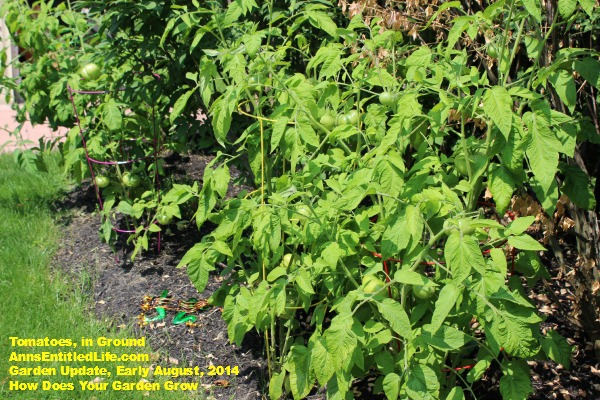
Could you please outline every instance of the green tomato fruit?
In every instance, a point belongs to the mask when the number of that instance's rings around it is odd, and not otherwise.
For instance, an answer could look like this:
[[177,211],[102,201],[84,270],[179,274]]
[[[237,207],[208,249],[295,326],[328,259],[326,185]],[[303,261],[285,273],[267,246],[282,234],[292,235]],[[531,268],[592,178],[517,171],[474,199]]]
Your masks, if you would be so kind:
[[261,79],[259,75],[253,75],[248,81],[248,88],[251,92],[256,93],[260,91],[261,89]]
[[350,123],[348,118],[347,115],[343,114],[339,114],[336,119],[336,125],[339,126],[344,126],[349,124]]
[[122,178],[123,183],[126,187],[133,188],[138,187],[140,186],[142,182],[141,178],[137,175],[133,174],[125,173]]
[[470,220],[462,218],[464,219],[458,219],[458,228],[463,235],[469,235],[474,233],[476,228],[472,226]]
[[334,128],[336,123],[336,119],[332,116],[328,114],[324,114],[320,119],[319,123],[329,130],[331,130]]
[[488,44],[487,47],[487,52],[488,56],[492,59],[497,59],[498,57],[498,51],[495,45],[491,44]]
[[420,299],[428,299],[432,297],[435,292],[435,288],[434,286],[422,285],[415,285],[412,287],[415,297],[416,297]]
[[109,178],[102,175],[97,175],[95,178],[96,185],[100,188],[105,188],[110,184],[110,180]]
[[389,108],[393,107],[396,103],[396,97],[393,93],[389,92],[384,92],[380,94],[379,95],[379,102],[384,106]]
[[464,176],[468,176],[468,172],[467,161],[466,157],[461,153],[456,155],[454,161],[455,168],[457,172]]
[[347,115],[348,122],[349,124],[356,125],[359,121],[360,117],[358,111],[356,110],[351,110]]
[[307,218],[311,215],[311,211],[309,207],[305,205],[301,205],[296,209],[298,217],[300,220],[304,220]]
[[158,223],[162,225],[167,225],[171,222],[172,218],[171,216],[164,214],[160,214],[156,216]]
[[386,295],[383,291],[379,292],[385,285],[385,283],[379,279],[376,275],[367,275],[363,277],[363,289],[366,294],[373,294],[377,293]]
[[81,69],[81,76],[86,80],[97,80],[101,75],[101,71],[97,64],[91,63],[90,63],[86,65]]
[[446,235],[449,235],[458,229],[458,225],[457,221],[451,218],[444,220],[443,227],[443,229]]

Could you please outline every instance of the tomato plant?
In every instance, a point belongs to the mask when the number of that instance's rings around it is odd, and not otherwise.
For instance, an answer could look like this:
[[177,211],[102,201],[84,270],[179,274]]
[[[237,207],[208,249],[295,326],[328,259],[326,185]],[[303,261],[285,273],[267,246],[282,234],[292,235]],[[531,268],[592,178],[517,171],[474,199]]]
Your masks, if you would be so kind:
[[[161,142],[168,150],[185,151],[191,142],[217,155],[205,170],[201,185],[176,184],[162,191],[129,190],[110,184],[104,232],[111,233],[110,219],[119,214],[138,221],[137,249],[148,245],[146,233],[162,230],[149,216],[155,215],[159,226],[181,216],[180,204],[197,204],[193,217],[198,228],[216,224],[180,261],[200,292],[205,289],[209,275],[219,262],[230,266],[212,302],[222,307],[230,340],[240,345],[251,328],[268,338],[269,396],[276,400],[289,391],[294,398],[305,398],[315,386],[326,387],[330,398],[349,398],[351,382],[372,373],[378,374],[375,386],[389,398],[461,398],[457,380],[467,389],[484,374],[447,375],[444,369],[460,367],[464,347],[475,340],[480,363],[500,363],[502,395],[510,399],[531,392],[526,361],[539,354],[564,360],[560,336],[543,336],[534,307],[507,281],[507,262],[500,244],[507,242],[535,259],[543,247],[524,231],[530,219],[517,219],[508,227],[477,213],[480,196],[489,190],[500,214],[508,208],[514,191],[525,186],[536,192],[551,215],[561,190],[588,207],[594,204],[584,172],[563,162],[573,154],[584,127],[573,88],[597,84],[598,61],[584,52],[562,51],[547,63],[541,33],[522,32],[524,26],[538,26],[542,16],[530,3],[494,3],[475,16],[465,11],[461,19],[447,21],[450,34],[433,47],[378,24],[379,18],[347,18],[332,5],[320,0],[293,3],[296,7],[279,9],[273,1],[194,2],[166,7],[156,2],[86,2],[108,39],[101,39],[95,56],[73,54],[73,64],[62,77],[52,70],[51,57],[39,68],[55,78],[53,88],[32,78],[30,92],[52,93],[52,100],[62,104],[59,94],[67,83],[91,88],[100,83],[73,79],[79,60],[97,59],[104,50],[107,95],[100,100],[83,95],[77,101],[93,158],[138,160],[126,170],[145,176],[161,176],[161,164],[141,161],[156,153],[146,143]],[[472,62],[489,37],[502,38],[501,61],[488,65]],[[232,164],[243,171],[253,189],[235,198],[227,198]],[[76,128],[65,143],[72,169],[80,168],[83,151],[74,140]],[[32,93],[27,105],[37,118],[49,114],[50,102]],[[298,332],[297,308],[312,316],[304,332]],[[549,29],[564,26],[564,6]],[[205,108],[210,124],[198,120],[198,109]],[[393,296],[389,296],[380,277],[385,273]],[[473,318],[481,324],[476,335],[471,328]],[[454,4],[447,3],[446,13],[453,17]],[[528,278],[544,276],[542,266]],[[437,291],[437,301],[419,302],[419,298],[432,298]],[[555,180],[559,166],[566,179]],[[583,18],[583,6],[572,12]]]

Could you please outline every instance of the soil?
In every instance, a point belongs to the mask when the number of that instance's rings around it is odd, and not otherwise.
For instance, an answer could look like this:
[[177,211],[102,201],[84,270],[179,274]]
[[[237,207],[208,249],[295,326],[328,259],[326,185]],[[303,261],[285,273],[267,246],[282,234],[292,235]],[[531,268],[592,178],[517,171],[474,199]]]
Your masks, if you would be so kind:
[[[221,278],[212,274],[207,289],[200,294],[188,279],[185,269],[177,269],[176,265],[188,249],[201,239],[203,233],[193,227],[179,232],[172,223],[172,232],[162,235],[159,252],[156,237],[149,243],[149,250],[136,257],[135,262],[130,262],[131,248],[121,236],[114,249],[101,241],[99,234],[100,216],[96,213],[97,203],[94,189],[88,182],[69,194],[58,207],[66,213],[64,234],[60,248],[56,255],[55,264],[74,276],[86,276],[90,278],[89,292],[94,302],[94,311],[97,317],[108,321],[116,328],[130,328],[139,336],[145,336],[157,355],[156,365],[238,366],[239,375],[208,377],[201,382],[209,398],[245,400],[267,398],[266,360],[263,356],[264,345],[261,336],[250,332],[240,347],[230,344],[227,337],[227,329],[218,308],[210,308],[195,314],[198,318],[194,327],[171,324],[175,312],[169,311],[165,320],[142,326],[138,323],[144,296],[158,296],[166,289],[174,299],[186,300],[190,298],[205,299],[219,287]],[[595,356],[593,345],[586,338],[576,318],[576,307],[571,289],[565,279],[558,279],[565,270],[558,267],[551,256],[543,259],[552,278],[536,286],[528,294],[537,305],[540,314],[547,317],[542,325],[543,329],[555,329],[574,346],[570,371],[551,361],[530,361],[534,391],[531,399],[600,399],[600,365]],[[201,180],[202,172],[211,158],[200,156],[166,158],[165,169],[177,179]],[[501,399],[497,384],[502,372],[493,366],[474,387],[478,399]],[[374,377],[355,383],[353,390],[357,399],[371,399],[386,398],[372,393]],[[321,390],[311,395],[309,399],[326,399]],[[234,195],[242,187],[232,187],[229,194]],[[564,247],[572,246],[565,240]],[[233,171],[231,176],[240,176]],[[148,316],[156,315],[149,311]]]

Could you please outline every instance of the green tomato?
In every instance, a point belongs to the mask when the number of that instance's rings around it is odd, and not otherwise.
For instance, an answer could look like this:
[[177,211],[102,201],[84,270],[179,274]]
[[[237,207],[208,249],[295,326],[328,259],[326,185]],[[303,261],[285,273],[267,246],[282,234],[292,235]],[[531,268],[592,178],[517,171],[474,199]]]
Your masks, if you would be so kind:
[[261,79],[259,75],[253,75],[248,81],[248,88],[250,91],[255,93],[260,91],[261,89]]
[[384,106],[389,108],[393,107],[396,103],[396,97],[393,93],[389,92],[384,92],[380,94],[379,95],[379,102]]
[[329,130],[331,130],[334,128],[336,123],[336,119],[332,116],[328,114],[324,114],[320,119],[319,123]]
[[100,188],[106,188],[110,183],[110,179],[102,175],[97,175],[95,178],[96,185]]
[[304,220],[310,216],[311,215],[311,211],[309,207],[305,205],[300,205],[296,210],[300,220]]
[[359,121],[360,117],[358,111],[356,110],[352,110],[347,114],[348,122],[349,124],[356,125]]
[[86,65],[81,69],[81,74],[84,79],[87,80],[97,80],[101,75],[101,71],[99,67],[95,64],[94,63],[90,63]]
[[476,228],[471,225],[470,220],[462,218],[458,220],[458,228],[464,236],[465,235],[469,235],[474,233]]
[[458,229],[458,225],[457,221],[451,218],[444,220],[443,227],[443,229],[446,235],[450,235],[454,231]]
[[339,126],[344,126],[350,124],[350,122],[346,114],[339,114],[337,117],[336,121],[336,125]]
[[164,214],[160,214],[156,216],[158,223],[162,225],[167,225],[171,222],[172,218],[171,216]]
[[122,178],[123,183],[126,187],[133,188],[138,187],[140,186],[142,182],[141,178],[137,175],[133,174],[125,173]]
[[492,59],[497,59],[498,57],[498,51],[495,45],[491,44],[488,44],[487,47],[487,52],[488,56]]
[[386,295],[383,291],[379,292],[385,285],[385,283],[379,279],[376,275],[367,275],[363,277],[362,285],[363,283],[363,289],[366,294],[373,294],[377,293]]
[[415,297],[416,297],[420,299],[428,299],[432,297],[435,292],[435,288],[434,286],[426,285],[415,285],[412,287]]
[[464,176],[468,176],[468,172],[467,161],[466,157],[461,153],[455,156],[454,163],[456,171],[460,173],[460,174]]

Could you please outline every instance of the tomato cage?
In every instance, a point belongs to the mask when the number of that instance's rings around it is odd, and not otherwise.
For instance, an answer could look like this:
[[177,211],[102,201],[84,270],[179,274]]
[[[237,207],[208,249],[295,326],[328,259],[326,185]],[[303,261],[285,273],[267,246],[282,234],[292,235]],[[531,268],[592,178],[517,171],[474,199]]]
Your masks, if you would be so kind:
[[[90,149],[90,141],[94,140],[93,134],[98,131],[83,124],[75,102],[75,95],[105,96],[115,92],[106,90],[76,90],[67,85],[68,91],[86,160],[103,220],[103,231],[106,230],[105,224],[110,224],[110,228],[104,236],[108,243],[110,236],[110,231],[120,234],[126,234],[130,235],[148,232],[157,232],[157,252],[160,253],[161,247],[161,232],[150,228],[158,221],[149,219],[145,221],[145,226],[134,226],[135,218],[118,211],[118,206],[111,221],[111,212],[115,201],[103,199],[103,189],[108,185],[109,179],[104,177],[105,181],[99,180],[102,175],[96,172],[94,165],[98,169],[108,170],[112,168],[116,169],[116,175],[123,183],[120,187],[122,200],[119,205],[125,201],[129,203],[133,200],[131,195],[132,187],[126,189],[122,186],[126,181],[133,186],[133,179],[129,177],[129,173],[134,165],[148,163],[153,166],[153,184],[157,194],[157,204],[160,203],[159,154],[161,142],[156,120],[156,111],[154,103],[150,106],[152,134],[151,138],[129,138],[121,136],[116,141],[112,140],[112,135],[107,135],[109,143],[104,143],[105,147],[116,150],[116,159],[108,159],[106,155],[96,156]],[[83,117],[88,121],[88,125],[93,125],[93,118],[87,118],[84,105],[84,112]],[[119,185],[108,188],[114,193],[119,191],[114,189]],[[121,173],[121,168],[129,169],[126,173]],[[139,185],[139,178],[136,178],[135,186]],[[121,214],[123,218],[117,218],[116,214]],[[155,78],[160,79],[157,74],[152,74]],[[122,92],[127,89],[120,89],[116,92]],[[138,154],[140,149],[143,149],[142,154]]]

